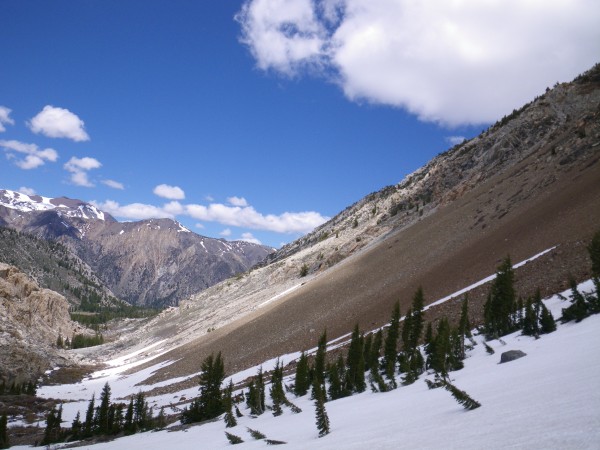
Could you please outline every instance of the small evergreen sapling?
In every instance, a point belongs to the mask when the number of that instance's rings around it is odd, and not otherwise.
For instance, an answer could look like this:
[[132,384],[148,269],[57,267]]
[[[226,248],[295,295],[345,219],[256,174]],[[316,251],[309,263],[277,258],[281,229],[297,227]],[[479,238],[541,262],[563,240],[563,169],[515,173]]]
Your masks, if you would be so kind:
[[459,389],[449,382],[447,380],[444,384],[445,389],[449,391],[459,404],[461,404],[464,408],[468,410],[472,410],[480,407],[481,404],[469,396],[466,392]]
[[225,434],[228,440],[232,445],[239,444],[244,442],[242,438],[236,435],[226,432],[225,433]]
[[247,428],[247,429],[250,434],[255,440],[259,440],[267,438],[265,437],[267,436],[257,430],[252,429],[248,427]]
[[325,394],[321,386],[315,381],[313,384],[313,395],[315,399],[315,406],[316,422],[317,428],[319,432],[319,437],[322,437],[330,433],[330,424],[328,416],[325,407]]

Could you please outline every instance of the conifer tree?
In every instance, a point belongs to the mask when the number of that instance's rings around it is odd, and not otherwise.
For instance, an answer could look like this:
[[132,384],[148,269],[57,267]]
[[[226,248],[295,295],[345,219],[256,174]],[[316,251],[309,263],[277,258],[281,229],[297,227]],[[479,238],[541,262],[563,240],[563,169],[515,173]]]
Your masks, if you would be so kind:
[[42,445],[47,445],[53,443],[59,442],[61,438],[62,409],[62,405],[60,405],[57,411],[55,406],[46,417],[46,426],[44,434],[44,437],[42,441]]
[[155,429],[160,430],[164,429],[166,427],[167,423],[166,416],[164,411],[164,407],[161,407],[158,415],[156,419],[156,422]]
[[498,268],[496,273],[496,277],[492,284],[487,302],[484,306],[484,325],[487,335],[493,337],[500,337],[514,330],[514,324],[511,312],[515,309],[516,294],[514,288],[514,274],[511,262],[508,256]]
[[468,308],[469,308],[468,301],[468,296],[469,295],[465,294],[462,304],[461,309],[461,315],[459,323],[459,334],[465,337],[470,338],[472,337],[470,320],[468,314],[469,313]]
[[541,303],[540,322],[540,329],[541,333],[545,334],[550,333],[556,330],[556,324],[551,312],[548,309],[543,303]]
[[600,278],[600,231],[597,231],[594,235],[588,247],[588,250],[592,266],[592,274],[594,278]]
[[347,392],[362,392],[366,389],[366,385],[364,375],[365,368],[363,343],[363,339],[360,333],[358,324],[356,324],[353,331],[347,358],[345,383]]
[[296,367],[295,379],[293,391],[296,396],[298,397],[306,395],[310,386],[309,377],[309,370],[308,359],[304,351],[301,354]]
[[400,313],[400,308],[399,301],[397,301],[392,312],[392,316],[390,320],[390,324],[387,330],[384,346],[383,368],[386,376],[391,382],[393,387],[396,388],[395,375],[396,370],[397,350],[399,333]]
[[10,447],[10,443],[8,435],[8,421],[7,416],[8,415],[4,414],[0,417],[0,449],[7,449]]
[[246,395],[246,399],[247,405],[250,409],[252,415],[261,415],[265,411],[264,386],[262,367],[260,367],[257,376],[250,380],[248,387],[248,392]]
[[224,412],[223,407],[221,385],[225,376],[223,360],[220,351],[215,358],[214,353],[207,357],[203,362],[201,366],[202,371],[199,378],[200,390],[200,394],[199,398],[192,402],[189,407],[185,409],[182,415],[182,423],[190,423],[215,418]]
[[527,302],[525,309],[525,313],[524,315],[522,329],[523,327],[523,334],[529,336],[538,336],[537,327],[537,318],[533,304],[530,297]]
[[403,331],[403,351],[400,359],[401,365],[401,369],[405,374],[403,381],[404,384],[411,384],[416,380],[423,371],[424,363],[424,359],[421,353],[418,345],[422,334],[424,322],[423,312],[424,306],[424,297],[422,288],[420,286],[414,295],[411,309],[405,319]]
[[82,424],[80,418],[80,412],[78,411],[71,425],[71,435],[73,439],[74,440],[78,440],[80,436],[82,428]]
[[562,321],[565,322],[572,320],[579,322],[588,316],[588,306],[585,298],[578,290],[576,281],[573,279],[570,280],[571,294],[571,299],[572,303],[569,307],[562,309]]
[[109,411],[111,390],[108,382],[106,382],[101,393],[100,398],[100,405],[98,414],[97,433],[100,434],[107,434],[112,428],[109,423],[109,419],[108,415]]
[[375,334],[372,343],[370,353],[370,362],[369,364],[371,369],[374,370],[379,371],[379,359],[381,351],[383,340],[383,333],[381,328]]
[[90,437],[94,433],[95,429],[94,419],[95,405],[95,394],[93,394],[87,408],[85,420],[83,428],[83,437]]
[[273,406],[273,415],[278,416],[282,414],[282,404],[286,403],[285,393],[283,387],[283,367],[278,359],[275,367],[272,372],[271,381],[271,388],[270,393]]
[[130,400],[125,416],[124,425],[124,430],[126,435],[136,433],[136,426],[133,419],[134,417],[134,407],[133,396]]
[[318,342],[317,351],[315,357],[313,373],[313,378],[324,388],[325,379],[326,359],[326,353],[327,341],[326,330],[324,330]]
[[[327,370],[328,374],[329,385],[328,390],[330,400],[335,400],[343,397],[347,395],[342,384],[342,381],[345,377],[345,366],[343,358],[341,354],[340,354],[337,361],[329,365]],[[314,392],[313,397],[314,399]]]
[[256,440],[261,440],[266,438],[266,435],[257,430],[252,429],[248,427],[247,428],[247,429],[251,436]]
[[[237,425],[237,421],[235,416],[233,412],[233,401],[232,397],[233,387],[233,383],[231,379],[229,385],[225,388],[223,398],[223,404],[224,404],[223,408],[225,412],[224,421],[227,427],[233,427]],[[163,411],[161,407],[161,413]]]
[[328,416],[325,407],[325,394],[323,389],[321,385],[315,380],[313,384],[313,396],[315,400],[316,426],[319,432],[319,438],[329,434],[330,430],[330,424]]
[[239,444],[244,442],[242,438],[236,435],[230,434],[232,433],[225,432],[225,434],[228,440],[232,445]]
[[481,404],[469,396],[466,392],[459,389],[449,382],[447,380],[444,384],[444,386],[452,395],[458,403],[462,405],[466,410],[471,410],[475,409],[481,406]]

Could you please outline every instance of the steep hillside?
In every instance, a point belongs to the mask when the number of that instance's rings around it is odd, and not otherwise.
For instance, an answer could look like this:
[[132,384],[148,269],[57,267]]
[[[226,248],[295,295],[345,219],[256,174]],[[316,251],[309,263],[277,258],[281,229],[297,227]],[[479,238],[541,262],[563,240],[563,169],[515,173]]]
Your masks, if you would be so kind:
[[[530,295],[539,285],[543,294],[564,288],[570,275],[579,280],[590,275],[585,246],[600,224],[600,70],[598,66],[574,82],[559,85],[479,136],[439,156],[397,185],[363,199],[303,239],[283,248],[265,265],[239,279],[222,283],[196,296],[175,309],[169,310],[136,334],[136,341],[150,343],[158,336],[168,339],[171,350],[160,358],[176,362],[154,373],[153,380],[198,372],[200,360],[212,351],[221,351],[228,356],[228,370],[239,370],[285,352],[293,352],[313,346],[317,335],[326,328],[331,339],[347,333],[357,321],[366,330],[387,323],[393,303],[399,299],[405,312],[418,285],[424,288],[427,302],[432,302],[493,273],[507,253],[516,263],[550,248],[554,249],[516,271],[519,295]],[[487,286],[470,291],[476,320],[480,316]],[[308,276],[300,279],[301,267],[308,266]]]
[[132,304],[154,306],[176,305],[181,300],[235,274],[245,271],[272,252],[271,248],[246,242],[229,242],[200,236],[188,230],[180,224],[170,219],[158,219],[124,223],[120,223],[94,206],[78,200],[25,195],[14,191],[0,190],[0,222],[5,226],[43,238],[57,240],[75,252],[93,271],[96,275],[117,297]]
[[66,297],[70,304],[75,307],[79,307],[83,301],[91,304],[109,306],[123,303],[115,298],[111,291],[97,278],[89,266],[65,246],[55,241],[47,241],[30,234],[18,232],[8,228],[0,228],[0,261],[17,267],[40,285],[40,287],[52,290]]
[[60,365],[73,364],[67,354],[55,348],[58,336],[71,337],[77,333],[85,333],[84,329],[70,319],[68,301],[61,295],[48,289],[42,289],[31,279],[15,267],[0,262],[0,348],[0,379],[9,385],[13,382],[20,383],[34,381],[46,370]]

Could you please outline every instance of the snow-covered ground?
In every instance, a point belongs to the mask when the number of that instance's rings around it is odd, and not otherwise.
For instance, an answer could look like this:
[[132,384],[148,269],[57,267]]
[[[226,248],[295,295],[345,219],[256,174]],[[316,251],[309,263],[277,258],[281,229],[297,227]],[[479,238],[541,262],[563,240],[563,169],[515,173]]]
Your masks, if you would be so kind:
[[[191,427],[184,431],[166,431],[144,433],[89,447],[95,450],[125,448],[132,450],[205,448],[210,449],[227,448],[231,445],[225,437],[225,431],[238,435],[245,441],[239,448],[265,448],[267,442],[253,440],[246,427],[258,430],[271,439],[288,442],[286,448],[345,449],[384,449],[407,448],[434,449],[483,449],[491,448],[534,449],[600,449],[600,314],[578,323],[560,324],[556,332],[536,339],[515,333],[489,343],[497,352],[490,356],[480,343],[469,352],[464,369],[451,373],[452,382],[482,404],[481,408],[467,412],[443,389],[429,390],[421,377],[415,384],[386,393],[368,392],[327,403],[326,408],[331,424],[331,434],[318,439],[313,402],[307,397],[290,399],[304,411],[296,415],[286,408],[282,416],[274,417],[268,412],[257,418],[249,417],[245,408],[241,408],[245,416],[239,419],[237,427],[226,429],[222,420]],[[63,417],[68,424],[79,409],[83,415],[93,391],[98,396],[105,381],[110,382],[114,398],[140,390],[134,384],[145,374],[121,375],[128,366],[126,359],[112,362],[110,369],[74,385],[50,386],[39,389],[42,396],[77,400],[65,404]],[[156,406],[166,405],[182,396],[190,398],[197,394],[197,387],[179,393],[150,398],[150,403]],[[500,353],[512,349],[523,350],[528,356],[505,364],[499,364]],[[557,295],[544,301],[556,318],[568,304]],[[588,282],[579,286],[584,292],[593,290],[592,284]],[[233,376],[235,381],[255,372],[251,370]],[[159,365],[144,370],[151,374]],[[287,355],[286,361],[297,355]]]

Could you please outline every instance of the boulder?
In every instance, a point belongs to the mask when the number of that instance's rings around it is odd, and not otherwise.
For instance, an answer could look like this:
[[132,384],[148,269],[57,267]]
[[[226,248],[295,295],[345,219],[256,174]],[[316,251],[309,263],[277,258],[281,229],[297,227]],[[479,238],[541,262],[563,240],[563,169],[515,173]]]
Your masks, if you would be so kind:
[[520,350],[510,350],[505,352],[501,353],[501,358],[500,363],[504,363],[512,361],[523,357],[527,354]]

